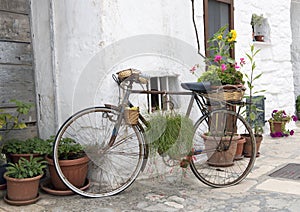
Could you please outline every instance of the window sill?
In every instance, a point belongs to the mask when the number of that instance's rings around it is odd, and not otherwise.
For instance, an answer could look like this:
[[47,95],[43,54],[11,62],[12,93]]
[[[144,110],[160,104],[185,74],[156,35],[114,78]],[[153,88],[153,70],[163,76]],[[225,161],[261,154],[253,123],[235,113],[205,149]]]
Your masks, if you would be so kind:
[[257,41],[253,41],[253,44],[259,46],[271,46],[272,45],[271,42],[268,41],[264,42]]

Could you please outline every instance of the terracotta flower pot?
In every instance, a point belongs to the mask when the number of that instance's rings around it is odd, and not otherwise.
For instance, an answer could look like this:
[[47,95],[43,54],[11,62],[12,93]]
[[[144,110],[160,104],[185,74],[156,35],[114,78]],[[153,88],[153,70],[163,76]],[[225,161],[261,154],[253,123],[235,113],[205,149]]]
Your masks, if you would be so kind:
[[284,122],[278,121],[272,121],[270,122],[269,120],[270,129],[271,133],[282,132],[282,128],[285,128],[286,122],[282,121]]
[[8,177],[5,173],[4,176],[5,180],[6,178],[7,184],[7,194],[6,199],[7,197],[8,203],[12,203],[14,202],[19,205],[22,203],[27,204],[31,203],[31,200],[35,200],[38,196],[38,191],[40,179],[43,176],[41,175],[31,178],[19,179]]
[[254,35],[255,41],[263,42],[264,40],[264,35],[256,35],[255,37]]
[[244,142],[245,144],[246,140],[244,137],[242,137],[238,140],[237,141],[237,146],[236,153],[234,158],[235,160],[239,160],[243,158]]
[[8,153],[10,154],[6,154],[6,157],[9,159],[7,160],[13,163],[17,163],[21,157],[25,158],[25,159],[29,160],[31,155],[33,155],[33,157],[42,157],[42,155],[35,153],[37,154],[16,154]]
[[[245,158],[246,157],[251,157],[252,153],[251,148],[252,148],[250,140],[250,136],[248,134],[244,134],[241,136],[245,137],[246,141],[244,144],[244,150],[243,150]],[[260,153],[260,151],[259,153],[261,143],[263,139],[263,136],[261,135],[255,135],[256,143],[256,157],[259,157]]]
[[[89,158],[86,156],[84,157],[72,160],[60,160],[59,163],[62,170],[62,171],[67,179],[76,187],[80,188],[84,186],[86,179],[88,171],[88,166]],[[53,160],[46,156],[46,161],[47,159],[49,169],[51,182],[54,188],[58,190],[68,190],[68,189],[58,175],[55,169],[54,162]]]
[[[225,146],[229,144],[230,140],[230,136],[226,137],[209,136],[205,135],[201,135],[205,142],[205,148],[208,152],[207,154],[208,158],[207,163],[212,166],[217,166],[221,167],[232,166],[234,163],[234,158],[236,154],[237,145],[237,141],[241,138],[240,136],[236,135],[232,137],[231,144],[228,150],[221,151],[217,151],[216,149],[219,142],[223,142]],[[209,153],[209,150],[215,150],[213,151]]]

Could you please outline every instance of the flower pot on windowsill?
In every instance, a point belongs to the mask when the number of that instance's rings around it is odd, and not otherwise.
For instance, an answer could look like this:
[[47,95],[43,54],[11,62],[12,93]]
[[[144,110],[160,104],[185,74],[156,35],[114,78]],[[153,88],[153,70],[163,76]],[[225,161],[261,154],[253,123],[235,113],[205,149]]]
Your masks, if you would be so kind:
[[255,41],[262,42],[264,42],[264,35],[255,35],[254,37]]

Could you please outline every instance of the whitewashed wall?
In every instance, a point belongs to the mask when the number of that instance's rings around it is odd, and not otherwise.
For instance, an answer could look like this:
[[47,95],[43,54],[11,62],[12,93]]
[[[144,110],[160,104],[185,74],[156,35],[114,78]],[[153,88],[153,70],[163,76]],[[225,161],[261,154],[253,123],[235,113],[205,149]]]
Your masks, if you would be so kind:
[[[266,108],[266,120],[270,118],[271,112],[275,109],[284,109],[290,114],[294,114],[295,108],[294,84],[291,57],[291,53],[292,35],[290,21],[290,1],[266,1],[255,0],[251,1],[235,1],[235,27],[239,35],[236,51],[237,57],[244,57],[244,52],[249,52],[250,48],[249,45],[253,44],[251,34],[251,27],[250,23],[252,13],[261,14],[266,18],[269,25],[270,33],[265,43],[254,42],[255,47],[261,50],[256,59],[256,64],[257,66],[256,73],[263,73],[262,77],[257,82],[255,86],[257,90],[265,89],[267,90],[264,94],[266,98],[265,104]],[[267,123],[266,132],[267,134],[269,131]],[[247,69],[250,71],[250,67],[244,67]],[[273,7],[269,7],[271,3]]]
[[291,48],[292,52],[292,60],[294,77],[295,95],[296,98],[299,94],[300,96],[300,16],[299,18],[300,10],[300,0],[292,0],[291,5],[291,16],[292,36],[292,40],[293,40]]
[[[102,104],[107,98],[115,103],[118,99],[113,95],[116,90],[110,74],[124,68],[133,67],[151,73],[158,71],[169,74],[179,74],[179,81],[195,80],[194,76],[189,74],[189,68],[200,60],[196,52],[196,41],[192,23],[191,0],[174,0],[170,1],[152,0],[145,1],[135,0],[117,0],[113,1],[99,0],[66,0],[62,1],[48,0],[32,1],[32,16],[35,50],[37,93],[41,99],[39,103],[41,115],[46,114],[40,118],[40,133],[42,137],[46,137],[55,132],[58,126],[70,115],[77,110],[92,104]],[[258,89],[267,89],[266,95],[266,118],[270,117],[270,112],[274,109],[284,109],[290,112],[294,112],[294,92],[290,48],[291,43],[290,12],[290,1],[254,1],[235,1],[235,25],[238,35],[238,42],[236,48],[236,57],[245,57],[244,52],[248,51],[252,43],[250,22],[252,13],[264,14],[268,21],[270,28],[270,42],[262,44],[255,43],[256,48],[261,48],[261,52],[257,59],[257,72],[263,71],[264,73],[257,86]],[[203,11],[202,0],[195,0],[196,17],[203,53]],[[53,124],[47,130],[47,123]]]

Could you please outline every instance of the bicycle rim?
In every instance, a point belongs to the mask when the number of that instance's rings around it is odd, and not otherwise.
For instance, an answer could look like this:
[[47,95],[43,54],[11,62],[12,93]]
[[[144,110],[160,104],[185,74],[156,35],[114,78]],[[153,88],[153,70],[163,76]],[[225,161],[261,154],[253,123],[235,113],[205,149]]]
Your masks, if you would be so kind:
[[[193,172],[198,179],[205,184],[214,187],[225,187],[239,183],[249,174],[254,164],[256,156],[256,145],[254,136],[250,127],[243,117],[232,111],[224,110],[216,110],[200,118],[196,123],[194,127],[193,149],[194,155],[190,165]],[[249,135],[249,139],[247,139],[248,151],[249,157],[245,157],[244,154],[240,155],[236,155],[237,146],[241,139],[243,139],[243,135]],[[227,151],[223,149],[227,147]]]
[[[134,181],[141,170],[145,153],[145,147],[143,138],[136,127],[131,125],[125,124],[123,120],[113,146],[108,145],[119,113],[118,111],[104,107],[94,107],[85,109],[71,116],[62,126],[56,136],[54,147],[54,163],[58,174],[66,186],[76,193],[88,197],[102,197],[114,195],[128,188]],[[73,139],[84,147],[84,151],[90,160],[88,166],[88,173],[87,178],[89,185],[86,190],[82,190],[73,185],[64,174],[58,161],[58,156],[60,140],[67,137]]]

